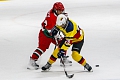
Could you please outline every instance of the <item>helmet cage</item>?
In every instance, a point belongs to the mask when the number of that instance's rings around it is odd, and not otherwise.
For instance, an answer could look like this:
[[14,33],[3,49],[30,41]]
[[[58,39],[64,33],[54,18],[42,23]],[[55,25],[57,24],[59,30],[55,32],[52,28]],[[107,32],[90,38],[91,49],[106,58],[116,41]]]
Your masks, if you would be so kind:
[[58,15],[56,23],[56,25],[62,27],[62,28],[66,28],[68,26],[69,20],[68,22],[68,17],[63,14],[59,14],[61,15]]

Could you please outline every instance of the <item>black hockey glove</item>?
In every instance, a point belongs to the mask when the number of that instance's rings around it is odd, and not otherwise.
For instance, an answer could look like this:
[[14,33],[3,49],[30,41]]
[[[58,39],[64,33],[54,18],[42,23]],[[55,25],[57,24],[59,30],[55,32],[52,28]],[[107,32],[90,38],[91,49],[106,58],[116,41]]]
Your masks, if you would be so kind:
[[65,57],[65,50],[61,49],[60,50],[58,54],[58,58]]
[[59,30],[56,26],[51,30],[51,33],[52,37],[55,37],[57,34]]

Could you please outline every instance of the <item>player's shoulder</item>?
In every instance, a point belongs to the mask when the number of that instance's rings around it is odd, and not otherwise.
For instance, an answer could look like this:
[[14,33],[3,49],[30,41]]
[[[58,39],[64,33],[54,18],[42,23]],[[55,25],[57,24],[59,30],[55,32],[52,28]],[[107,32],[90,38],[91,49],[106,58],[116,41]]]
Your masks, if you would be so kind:
[[71,19],[68,20],[72,23],[76,23]]
[[77,23],[71,19],[68,20],[75,26],[77,25]]
[[56,17],[57,17],[53,11],[51,9],[49,12],[48,10],[47,17],[51,18]]

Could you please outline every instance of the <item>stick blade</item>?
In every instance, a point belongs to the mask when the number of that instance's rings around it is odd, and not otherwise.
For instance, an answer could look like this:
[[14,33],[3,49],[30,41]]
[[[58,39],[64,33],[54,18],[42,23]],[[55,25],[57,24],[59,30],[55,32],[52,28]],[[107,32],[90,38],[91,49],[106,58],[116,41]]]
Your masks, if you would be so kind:
[[73,74],[71,75],[65,75],[69,78],[71,78],[75,75]]

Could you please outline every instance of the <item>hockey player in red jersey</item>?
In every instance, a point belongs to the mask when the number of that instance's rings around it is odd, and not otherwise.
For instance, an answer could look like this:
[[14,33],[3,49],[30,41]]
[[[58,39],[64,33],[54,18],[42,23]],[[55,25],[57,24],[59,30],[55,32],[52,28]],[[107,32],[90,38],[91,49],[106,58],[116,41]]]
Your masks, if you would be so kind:
[[[41,23],[42,27],[40,30],[38,40],[38,46],[36,50],[35,50],[30,58],[30,61],[28,66],[27,69],[38,69],[39,67],[39,66],[36,62],[41,55],[47,50],[45,49],[48,49],[51,43],[55,44],[56,46],[56,42],[53,36],[51,36],[52,29],[53,29],[56,23],[57,16],[60,14],[64,13],[65,7],[64,9],[64,5],[60,2],[56,2],[55,4],[54,2],[53,8],[48,12],[46,17],[44,21]],[[70,63],[70,66],[72,62],[70,61],[66,58],[65,57],[66,62]]]
[[[63,60],[62,58],[64,58],[65,52],[65,51],[69,49],[70,46],[72,46],[72,53],[71,55],[74,61],[75,61],[83,66],[85,66],[83,67],[89,71],[92,71],[92,67],[87,63],[85,58],[83,56],[82,57],[80,53],[84,42],[84,33],[83,29],[80,28],[82,27],[80,27],[72,20],[67,17],[63,14],[59,14],[61,15],[58,15],[56,23],[56,27],[54,29],[54,33],[51,34],[54,36],[59,32],[57,31],[61,31],[64,35],[64,38],[60,43],[58,47],[53,51],[53,53],[48,61],[46,65],[41,68],[43,71],[49,70],[51,66],[57,59],[58,58],[62,59]],[[64,62],[63,63],[64,65]]]

